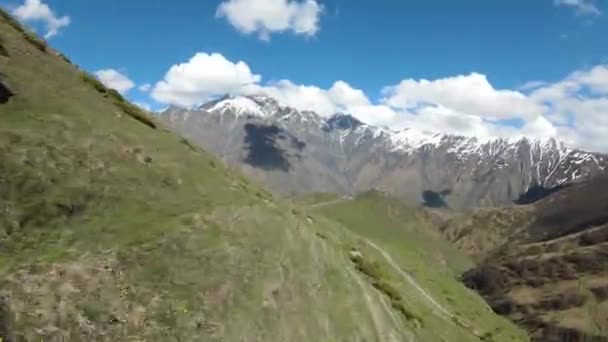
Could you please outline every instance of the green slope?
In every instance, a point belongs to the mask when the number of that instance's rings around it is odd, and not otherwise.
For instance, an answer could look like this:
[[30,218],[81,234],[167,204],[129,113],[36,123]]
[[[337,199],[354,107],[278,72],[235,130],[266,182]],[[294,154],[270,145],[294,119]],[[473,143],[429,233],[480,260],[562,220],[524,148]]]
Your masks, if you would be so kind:
[[[99,84],[1,13],[0,22],[0,82],[15,95],[0,103],[0,332],[1,341],[197,341],[405,341],[473,341],[498,326],[475,327],[476,333],[433,308],[428,302],[410,296],[411,288],[381,252],[336,220],[313,213],[311,209],[273,199],[267,192],[246,180],[188,142],[158,127],[150,117]],[[519,333],[505,325],[510,335]]]
[[[424,334],[431,332],[440,336],[447,341],[466,339],[469,332],[474,331],[490,340],[518,340],[523,338],[521,333],[506,320],[495,315],[480,297],[465,287],[458,279],[459,274],[473,266],[472,262],[463,254],[437,235],[437,230],[430,226],[433,221],[424,210],[407,207],[397,200],[376,192],[369,192],[351,200],[321,202],[311,206],[313,210],[342,224],[357,235],[367,239],[367,249],[374,251],[379,261],[388,262],[385,266],[387,271],[392,273],[393,284],[398,287],[404,300],[415,314],[429,324],[418,332],[421,340],[433,340],[433,336]],[[448,316],[449,322],[438,320],[436,316]],[[379,250],[384,252],[387,256],[378,255]],[[412,281],[408,282],[404,277],[410,277]]]

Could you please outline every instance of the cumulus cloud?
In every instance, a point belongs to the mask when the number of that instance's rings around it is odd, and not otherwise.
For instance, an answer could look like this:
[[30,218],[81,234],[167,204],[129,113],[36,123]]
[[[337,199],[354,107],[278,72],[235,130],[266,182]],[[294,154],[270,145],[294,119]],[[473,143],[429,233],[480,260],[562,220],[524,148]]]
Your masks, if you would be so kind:
[[516,117],[523,117],[527,118],[534,117],[543,111],[542,106],[529,100],[525,95],[517,91],[495,89],[490,83],[485,75],[477,73],[472,73],[468,75],[462,75],[434,80],[420,80],[408,79],[401,81],[398,85],[388,87],[384,89],[385,98],[384,103],[392,107],[404,109],[410,109],[430,104],[434,104],[453,109],[456,111],[493,119]]
[[563,6],[570,7],[575,9],[576,13],[580,15],[588,15],[597,16],[603,14],[594,4],[591,0],[554,0],[554,4],[557,6]]
[[135,86],[134,82],[130,80],[127,76],[116,70],[112,69],[102,69],[104,70],[99,70],[94,73],[101,82],[106,86],[116,90],[123,95]]
[[341,112],[351,114],[366,123],[397,130],[408,127],[427,131],[440,132],[485,138],[496,137],[518,137],[525,136],[539,138],[556,137],[574,146],[597,151],[608,151],[608,87],[608,65],[601,65],[585,70],[576,71],[556,82],[533,81],[518,90],[498,89],[493,86],[485,75],[476,73],[447,77],[434,80],[420,80],[406,79],[384,89],[384,96],[378,101],[371,100],[364,91],[352,86],[344,80],[338,80],[329,88],[295,83],[289,80],[281,80],[262,83],[261,76],[253,72],[245,62],[233,62],[218,54],[198,53],[187,62],[172,66],[163,79],[155,85],[151,92],[152,97],[160,103],[190,106],[227,94],[268,95],[287,105],[303,110],[312,110],[325,117]]
[[26,0],[23,4],[19,6],[13,11],[13,15],[22,21],[29,22],[42,22],[46,27],[47,31],[44,37],[48,39],[58,34],[60,29],[68,26],[71,22],[70,17],[66,16],[59,17],[52,11],[48,5],[39,0]]
[[221,3],[217,9],[216,16],[220,18],[224,18],[239,31],[246,34],[257,34],[261,40],[269,40],[271,33],[289,31],[299,35],[313,36],[318,32],[320,17],[323,11],[323,7],[315,0],[306,0],[302,1],[292,0],[228,0]]
[[261,76],[252,73],[248,65],[241,61],[233,63],[220,54],[197,53],[187,62],[180,64],[173,65],[166,74],[163,80],[156,83],[151,92],[152,97],[158,102],[183,106],[192,106],[219,95],[242,92],[244,88],[260,82]]
[[578,146],[593,150],[608,151],[608,105],[608,65],[599,65],[587,70],[577,71],[569,75],[562,80],[533,91],[529,96],[533,101],[551,104],[545,115],[553,124],[558,126],[558,134],[560,138],[564,137],[572,143]]
[[344,81],[337,81],[328,89],[324,89],[316,86],[296,84],[288,80],[282,80],[264,85],[258,85],[244,89],[244,94],[263,94],[274,98],[286,105],[302,110],[308,110],[313,111],[322,116],[328,117],[337,113],[346,113],[351,114],[360,120],[372,125],[398,127],[398,116],[396,112],[387,106],[380,104],[373,104],[362,90],[354,88]]

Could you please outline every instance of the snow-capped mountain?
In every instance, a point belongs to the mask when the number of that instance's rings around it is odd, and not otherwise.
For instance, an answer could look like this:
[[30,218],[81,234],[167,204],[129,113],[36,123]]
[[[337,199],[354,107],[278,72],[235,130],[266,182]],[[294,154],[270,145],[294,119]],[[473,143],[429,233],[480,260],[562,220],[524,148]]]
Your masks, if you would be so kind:
[[334,192],[350,194],[375,188],[385,191],[411,202],[421,202],[431,206],[447,206],[458,209],[489,205],[501,205],[513,202],[528,203],[572,182],[588,178],[608,170],[608,158],[604,155],[573,149],[554,139],[492,139],[488,140],[408,129],[394,131],[366,124],[347,114],[337,114],[326,119],[311,111],[300,111],[265,96],[227,96],[188,110],[170,106],[161,116],[168,126],[209,150],[213,151],[230,163],[240,166],[248,174],[267,184],[273,190],[286,194],[298,194],[314,192]]

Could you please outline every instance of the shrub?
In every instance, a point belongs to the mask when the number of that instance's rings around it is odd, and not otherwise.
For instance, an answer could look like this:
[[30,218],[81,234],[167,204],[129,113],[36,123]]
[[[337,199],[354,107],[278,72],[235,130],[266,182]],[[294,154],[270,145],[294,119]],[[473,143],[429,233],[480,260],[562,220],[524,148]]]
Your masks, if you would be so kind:
[[0,8],[0,16],[12,27],[18,31],[22,33],[23,37],[30,43],[36,47],[41,51],[46,52],[47,50],[47,45],[45,41],[40,38],[34,33],[26,29],[15,19],[7,12]]
[[422,319],[418,316],[410,311],[399,301],[395,301],[391,300],[391,306],[404,316],[405,319],[409,321],[415,321],[419,323],[420,324],[422,324]]
[[124,98],[119,92],[114,89],[110,88],[107,89],[107,94],[113,101],[120,102],[125,102],[125,100]]
[[45,52],[47,51],[47,45],[45,41],[38,37],[35,33],[25,30],[21,32],[23,32],[23,36],[27,41],[40,50],[40,51]]
[[87,83],[100,93],[110,98],[114,104],[118,107],[127,115],[152,128],[156,129],[158,124],[147,114],[143,110],[127,101],[119,92],[114,89],[109,89],[104,85],[95,77],[84,71],[81,71],[81,77],[84,82]]
[[180,139],[180,143],[184,144],[186,146],[192,151],[197,151],[197,148],[187,139],[183,137]]
[[490,342],[494,341],[494,334],[491,332],[485,332],[480,338],[480,340],[486,342]]
[[149,115],[145,113],[138,107],[128,102],[125,101],[121,102],[114,102],[124,113],[146,125],[152,128],[156,129],[157,125],[154,121]]
[[82,80],[86,83],[90,85],[96,90],[100,93],[104,94],[108,94],[108,89],[95,77],[84,71],[83,72],[82,70],[80,75]]
[[384,279],[382,271],[379,264],[365,260],[361,254],[357,252],[351,252],[350,257],[351,261],[354,263],[357,270],[371,278],[372,282],[372,286],[389,298],[392,307],[396,310],[408,321],[415,321],[422,325],[422,319],[407,309],[403,304],[401,295],[397,289]]
[[22,25],[7,12],[1,8],[0,9],[0,17],[1,17],[11,26],[18,31],[22,32],[26,32]]
[[58,56],[63,59],[63,60],[69,64],[73,64],[71,60],[65,55],[61,53],[58,53]]

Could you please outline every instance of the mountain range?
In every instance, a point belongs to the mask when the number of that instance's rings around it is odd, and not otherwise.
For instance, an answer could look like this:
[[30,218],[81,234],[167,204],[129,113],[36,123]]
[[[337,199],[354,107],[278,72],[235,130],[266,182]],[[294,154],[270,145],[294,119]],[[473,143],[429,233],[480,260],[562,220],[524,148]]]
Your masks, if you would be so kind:
[[591,178],[607,170],[608,159],[605,155],[572,148],[555,139],[504,138],[483,139],[407,129],[396,131],[368,125],[347,114],[336,114],[330,117],[323,117],[312,111],[303,111],[284,105],[268,96],[227,96],[190,109],[169,107],[160,114],[161,120],[173,130],[216,154],[229,164],[239,166],[244,173],[261,182],[276,193],[291,196],[320,192],[326,192],[352,195],[372,189],[380,190],[412,204],[423,204],[430,207],[445,207],[459,210],[483,206],[531,203],[569,184]]

